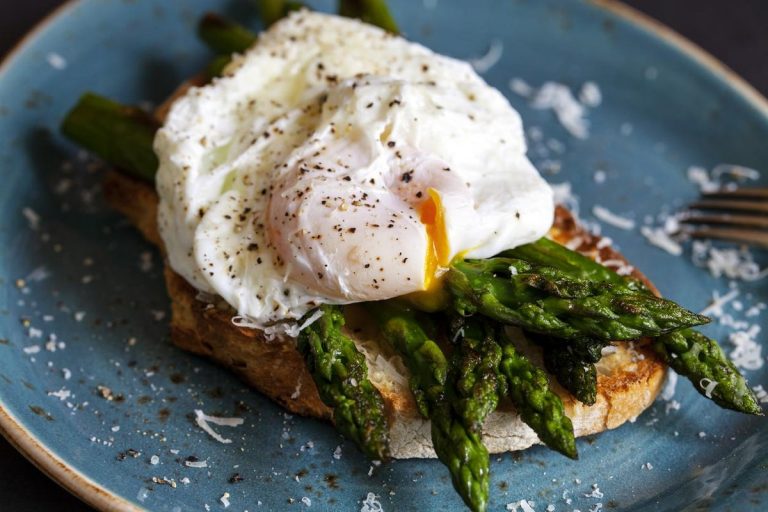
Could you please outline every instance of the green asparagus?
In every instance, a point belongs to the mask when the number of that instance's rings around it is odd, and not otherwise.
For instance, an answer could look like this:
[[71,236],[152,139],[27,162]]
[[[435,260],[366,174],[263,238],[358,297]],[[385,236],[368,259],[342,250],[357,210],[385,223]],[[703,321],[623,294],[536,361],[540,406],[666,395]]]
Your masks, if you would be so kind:
[[[746,413],[762,415],[762,411],[752,391],[736,368],[726,357],[716,341],[689,328],[664,334],[658,337],[652,346],[657,353],[679,374],[689,379],[700,393],[709,397],[720,406]],[[596,262],[547,239],[542,239],[534,243],[525,245],[504,253],[507,256],[523,259],[530,263],[548,265],[562,270],[575,277],[587,278],[595,282],[607,283],[616,287],[641,292],[650,295],[650,291],[635,278],[619,275]],[[567,383],[569,379],[581,379],[585,377],[577,374],[563,377]],[[567,387],[557,372],[552,371],[557,375],[562,384]],[[573,380],[572,386],[579,384],[578,380]]]
[[411,374],[410,387],[416,399],[418,409],[423,416],[431,420],[431,432],[434,448],[438,457],[449,469],[454,486],[468,506],[475,511],[485,511],[487,504],[489,489],[489,456],[479,434],[468,429],[453,406],[458,397],[453,371],[449,379],[449,364],[439,346],[424,332],[415,313],[407,307],[391,302],[367,303],[368,310],[379,324],[384,339],[403,359]]
[[503,252],[500,256],[520,259],[537,265],[554,267],[578,279],[584,279],[594,282],[602,282],[621,287],[626,287],[633,291],[644,291],[647,287],[639,280],[630,276],[621,276],[612,270],[597,262],[583,255],[547,238],[542,238],[537,241]]
[[763,412],[752,390],[734,365],[726,356],[715,340],[691,329],[685,329],[661,336],[655,340],[654,348],[675,371],[691,380],[696,390],[722,407],[749,414],[762,416]]
[[358,18],[367,23],[375,25],[391,33],[398,34],[399,30],[396,23],[387,6],[386,0],[339,0],[339,14],[344,16]]
[[153,149],[154,136],[159,124],[152,116],[137,108],[123,105],[92,93],[85,93],[62,121],[61,130],[64,135],[82,147],[90,151],[134,177],[152,183],[158,167],[158,160]]
[[573,459],[578,459],[572,422],[566,415],[560,398],[551,389],[545,372],[537,367],[523,354],[516,349],[512,340],[505,329],[499,329],[502,352],[500,370],[507,380],[508,386],[508,395],[524,422],[534,430],[541,441],[551,448]]
[[291,11],[300,9],[306,6],[304,3],[299,1],[285,0],[258,0],[258,5],[262,20],[268,26],[279,20],[285,16]]
[[462,418],[467,429],[472,432],[479,433],[486,417],[497,408],[499,397],[507,394],[507,381],[499,372],[502,351],[496,340],[496,334],[491,322],[474,317],[469,318],[457,317],[451,321],[451,336],[454,346],[449,375],[455,383],[457,398],[453,406]]
[[467,429],[454,411],[448,399],[444,397],[435,403],[431,412],[431,435],[434,448],[439,460],[448,467],[454,487],[470,509],[476,512],[486,511],[489,492],[490,480],[489,476],[490,472],[489,454],[482,442],[480,434]]
[[[548,340],[543,343],[543,358],[546,369],[555,376],[559,383],[577,399],[587,405],[592,405],[596,402],[597,390],[597,373],[595,365],[601,358],[600,350],[607,344],[599,342],[577,340],[571,343],[563,343],[559,340]],[[596,355],[591,347],[598,348]],[[585,342],[587,346],[581,349]]]
[[367,377],[367,368],[363,354],[358,351],[353,341],[344,334],[341,329],[344,324],[344,316],[339,306],[320,306],[322,316],[302,330],[298,338],[298,347],[305,359],[323,402],[333,409],[334,424],[341,433],[356,443],[365,454],[373,459],[384,460],[389,459],[389,433],[382,396]]
[[201,19],[198,25],[198,37],[213,51],[222,55],[229,55],[242,52],[251,47],[257,41],[257,35],[246,28],[232,21],[226,19],[214,13],[206,13]]
[[467,260],[454,263],[447,274],[447,284],[454,298],[454,307],[460,313],[466,315],[477,312],[501,322],[517,326],[529,331],[567,340],[590,338],[601,340],[631,340],[646,336],[657,336],[674,330],[708,322],[708,318],[691,312],[670,301],[649,294],[573,278],[553,267],[533,266],[515,258],[492,258],[485,260]]

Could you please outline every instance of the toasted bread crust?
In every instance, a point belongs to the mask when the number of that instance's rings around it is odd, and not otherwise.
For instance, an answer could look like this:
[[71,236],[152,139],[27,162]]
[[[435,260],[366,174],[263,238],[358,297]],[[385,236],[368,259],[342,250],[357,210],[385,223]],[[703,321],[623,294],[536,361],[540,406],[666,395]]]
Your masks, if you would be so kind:
[[[234,313],[226,304],[213,305],[197,299],[198,292],[166,264],[165,279],[172,306],[171,335],[173,343],[183,349],[209,358],[234,372],[246,382],[293,413],[331,420],[332,410],[322,403],[315,385],[293,340],[279,337],[269,340],[261,331],[237,327],[230,321]],[[576,435],[583,436],[614,428],[636,417],[651,404],[660,391],[666,367],[644,341],[639,341],[633,349],[622,343],[615,354],[602,360],[611,360],[599,366],[597,402],[592,406],[584,406],[556,384],[555,389],[562,398],[567,412],[573,422]],[[430,439],[429,423],[420,417],[411,394],[402,387],[380,389],[389,413],[393,456],[400,458],[435,456]],[[128,218],[150,242],[163,249],[156,222],[158,196],[150,185],[113,171],[105,178],[104,191],[109,203]],[[491,453],[522,449],[539,442],[532,430],[523,423],[509,404],[503,405],[489,417],[484,430],[484,442]],[[623,256],[610,247],[599,244],[600,238],[586,232],[577,225],[572,215],[559,206],[550,236],[560,243],[568,243],[577,250],[601,261],[626,262]],[[646,277],[633,269],[631,273],[652,287]]]

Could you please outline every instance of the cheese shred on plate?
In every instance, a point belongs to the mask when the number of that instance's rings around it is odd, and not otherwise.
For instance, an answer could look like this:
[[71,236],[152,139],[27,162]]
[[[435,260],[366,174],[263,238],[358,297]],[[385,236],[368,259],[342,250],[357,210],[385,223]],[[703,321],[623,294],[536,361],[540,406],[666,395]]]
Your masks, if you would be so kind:
[[233,442],[230,438],[225,438],[216,432],[209,424],[210,423],[222,426],[236,427],[244,423],[243,418],[227,418],[207,415],[201,410],[197,409],[194,411],[196,424],[204,431],[216,440],[224,444],[229,444]]

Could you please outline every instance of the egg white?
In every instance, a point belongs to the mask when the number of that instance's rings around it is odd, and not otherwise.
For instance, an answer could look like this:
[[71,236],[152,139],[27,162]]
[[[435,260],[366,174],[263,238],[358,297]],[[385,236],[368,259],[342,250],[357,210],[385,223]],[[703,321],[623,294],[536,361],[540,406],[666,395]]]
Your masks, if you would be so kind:
[[160,196],[159,225],[172,268],[200,290],[218,294],[256,326],[299,317],[320,303],[346,303],[385,299],[430,288],[439,269],[458,256],[485,257],[544,236],[553,218],[552,191],[527,159],[521,120],[503,96],[485,83],[466,63],[435,54],[423,47],[354,20],[303,11],[287,17],[260,36],[257,44],[228,68],[225,76],[204,87],[192,89],[175,103],[154,144],[160,163],[157,181]]

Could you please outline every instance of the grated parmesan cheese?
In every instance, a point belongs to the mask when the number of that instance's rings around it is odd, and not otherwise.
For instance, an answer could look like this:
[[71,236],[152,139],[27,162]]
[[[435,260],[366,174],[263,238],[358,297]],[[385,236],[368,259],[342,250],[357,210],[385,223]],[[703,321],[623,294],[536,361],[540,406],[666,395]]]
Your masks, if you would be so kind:
[[51,52],[46,55],[46,61],[53,69],[58,70],[64,70],[67,66],[67,62],[65,58],[59,54],[55,52]]
[[665,401],[670,401],[674,397],[677,383],[678,379],[678,374],[672,370],[668,370],[665,383],[661,393],[661,398]]
[[711,171],[711,175],[714,179],[718,179],[725,175],[740,180],[759,180],[762,174],[757,170],[739,165],[722,163],[715,166]]
[[701,315],[708,316],[713,316],[720,317],[724,315],[723,306],[734,300],[739,294],[739,289],[734,289],[721,297],[717,291],[713,291],[713,299],[710,305],[700,312]]
[[588,107],[597,107],[602,101],[602,95],[598,86],[592,81],[583,84],[577,99],[567,85],[547,80],[538,90],[519,78],[513,78],[509,83],[510,89],[515,93],[528,99],[532,108],[543,110],[552,110],[561,125],[565,129],[573,136],[580,139],[586,139],[589,135],[589,122],[587,118]]
[[200,410],[194,410],[196,423],[200,428],[216,440],[224,444],[232,443],[232,439],[225,438],[213,430],[211,426],[207,423],[213,423],[222,426],[235,427],[244,423],[244,419],[235,417],[227,418],[206,415]]
[[24,207],[21,211],[22,215],[24,216],[28,223],[29,228],[34,231],[39,230],[41,218],[34,210],[28,207]]
[[574,96],[570,88],[566,85],[554,82],[546,82],[531,96],[530,105],[533,109],[552,110],[556,116],[560,124],[573,136],[580,139],[586,139],[589,135],[589,123],[586,117],[588,111]]
[[512,512],[518,512],[519,509],[522,512],[535,512],[535,509],[533,508],[534,502],[523,499],[517,502],[509,503],[506,506],[506,510]]
[[594,182],[598,184],[601,184],[605,182],[607,178],[607,175],[605,171],[599,169],[594,172],[593,177]]
[[503,54],[503,42],[498,39],[493,39],[486,54],[481,57],[467,60],[477,73],[484,74],[499,62]]
[[602,94],[598,85],[595,82],[589,81],[583,84],[579,93],[579,99],[582,104],[588,107],[592,107],[593,108],[599,106],[602,102]]
[[632,230],[635,226],[634,220],[618,215],[599,205],[594,205],[592,212],[596,218],[604,222],[615,227],[626,230]]
[[729,335],[729,341],[733,344],[735,348],[729,355],[734,364],[738,367],[745,370],[756,370],[762,368],[763,362],[761,353],[762,347],[757,343],[756,338],[761,330],[761,326],[754,324],[747,330],[738,331],[734,332]]
[[52,396],[57,398],[61,401],[63,401],[67,399],[72,395],[71,391],[70,391],[65,388],[61,388],[61,389],[57,391],[53,391],[47,392],[48,396]]
[[647,240],[651,244],[662,249],[671,254],[679,257],[683,251],[682,246],[677,241],[673,240],[663,228],[652,228],[648,226],[642,226],[640,229],[642,234]]
[[707,378],[702,378],[699,383],[699,385],[703,390],[706,397],[710,399],[712,398],[712,392],[718,384],[718,382],[712,380]]
[[768,268],[761,269],[755,261],[752,253],[746,247],[738,248],[715,248],[710,241],[694,241],[692,247],[692,260],[695,265],[706,268],[715,277],[725,276],[732,279],[739,279],[745,281],[756,281],[768,277]]
[[710,172],[699,166],[692,166],[687,169],[687,176],[689,181],[697,185],[701,193],[713,192],[722,189],[731,189],[736,187],[733,182],[727,183],[723,183],[721,178],[725,176],[738,181],[743,182],[747,180],[756,180],[760,178],[760,172],[754,169],[738,165],[721,163],[715,166]]
[[46,279],[51,276],[50,272],[45,266],[41,266],[34,269],[25,279],[26,282],[40,282]]
[[362,508],[361,506],[360,512],[384,512],[381,503],[377,500],[378,496],[371,492],[368,492],[366,496],[362,503]]
[[604,497],[604,493],[600,491],[599,487],[597,483],[593,483],[592,486],[592,490],[590,493],[584,494],[585,497],[599,499]]
[[[534,91],[533,87],[523,80],[519,78],[512,78],[509,83],[509,87],[511,91],[519,95],[524,97],[528,97],[532,95]],[[538,139],[532,136],[530,137],[534,140]]]
[[752,388],[756,396],[760,403],[768,403],[768,391],[765,390],[762,385],[759,385]]

